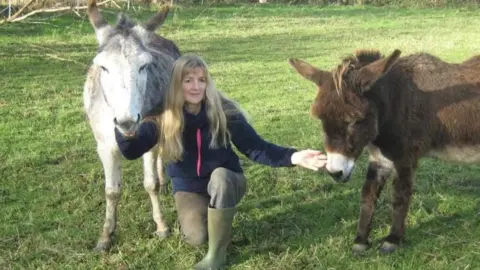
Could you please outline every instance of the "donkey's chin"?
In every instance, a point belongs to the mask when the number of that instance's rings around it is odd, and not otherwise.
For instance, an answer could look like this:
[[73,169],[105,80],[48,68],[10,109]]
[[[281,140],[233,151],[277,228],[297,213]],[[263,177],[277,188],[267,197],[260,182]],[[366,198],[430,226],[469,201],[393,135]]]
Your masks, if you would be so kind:
[[127,138],[135,138],[136,136],[136,132],[125,132],[127,133],[123,133],[123,136]]
[[340,183],[345,183],[349,181],[350,180],[353,169],[347,172],[341,171],[334,173],[329,172],[330,176],[332,177],[335,182]]
[[345,174],[343,174],[339,179],[338,177],[337,182],[342,183],[346,183],[350,181],[351,180],[351,176],[353,172],[353,167],[350,171]]
[[138,125],[135,125],[135,126],[129,129],[125,129],[118,126],[117,127],[118,131],[123,135],[121,136],[128,138],[132,138],[136,137],[137,133]]

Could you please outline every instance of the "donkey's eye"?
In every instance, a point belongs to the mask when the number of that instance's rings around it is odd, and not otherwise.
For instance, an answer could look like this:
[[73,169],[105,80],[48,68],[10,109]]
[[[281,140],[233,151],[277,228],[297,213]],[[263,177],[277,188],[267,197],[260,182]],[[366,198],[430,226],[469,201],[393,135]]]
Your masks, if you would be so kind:
[[347,127],[348,133],[352,133],[356,130],[360,128],[365,124],[365,120],[363,119],[356,119],[358,120],[353,120],[348,123]]
[[103,66],[100,66],[102,70],[103,71],[108,73],[109,72],[107,68]]
[[140,72],[144,71],[147,65],[146,64],[142,66],[141,66],[139,70],[139,72]]

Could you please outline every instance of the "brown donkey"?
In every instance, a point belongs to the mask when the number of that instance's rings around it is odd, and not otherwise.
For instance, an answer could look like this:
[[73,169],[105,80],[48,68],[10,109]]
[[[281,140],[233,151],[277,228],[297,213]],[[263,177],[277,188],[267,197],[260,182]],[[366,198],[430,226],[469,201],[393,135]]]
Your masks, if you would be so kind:
[[362,191],[361,206],[358,226],[353,248],[354,252],[362,252],[369,247],[369,236],[375,203],[386,181],[394,173],[393,220],[389,234],[385,239],[381,247],[382,252],[393,252],[404,238],[406,217],[412,192],[412,183],[419,158],[423,156],[433,156],[449,161],[457,161],[465,163],[475,163],[480,161],[480,57],[476,56],[460,64],[451,64],[429,54],[421,53],[399,58],[400,51],[396,50],[389,56],[384,59],[378,51],[359,51],[353,56],[344,59],[340,65],[331,72],[322,71],[307,63],[296,59],[290,59],[290,63],[300,75],[315,83],[319,89],[310,112],[321,120],[325,137],[324,143],[328,158],[326,168],[336,181],[345,182],[349,180],[355,162],[365,147],[369,154],[369,165]]

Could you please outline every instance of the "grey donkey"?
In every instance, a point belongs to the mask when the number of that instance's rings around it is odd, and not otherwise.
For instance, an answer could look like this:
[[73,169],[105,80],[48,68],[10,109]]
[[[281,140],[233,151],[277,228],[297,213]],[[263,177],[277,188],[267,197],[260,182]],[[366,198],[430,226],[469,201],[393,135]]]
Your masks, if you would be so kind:
[[[104,250],[110,248],[114,231],[116,226],[117,208],[121,195],[121,163],[122,157],[117,146],[114,133],[114,127],[127,136],[132,136],[135,132],[143,118],[157,115],[161,113],[164,94],[168,86],[170,74],[174,62],[180,55],[179,49],[172,41],[155,34],[155,30],[163,23],[167,16],[170,7],[165,6],[142,26],[129,20],[125,15],[120,14],[116,25],[112,26],[101,16],[95,0],[88,0],[88,14],[90,22],[94,28],[99,47],[98,51],[88,72],[83,94],[85,110],[97,144],[97,151],[103,166],[105,177],[106,215],[103,229],[95,249]],[[153,211],[153,218],[157,226],[156,233],[161,239],[169,236],[169,229],[163,218],[158,199],[159,190],[164,192],[166,183],[163,177],[162,162],[158,154],[158,148],[154,146],[148,153],[143,154],[144,186],[150,197]]]

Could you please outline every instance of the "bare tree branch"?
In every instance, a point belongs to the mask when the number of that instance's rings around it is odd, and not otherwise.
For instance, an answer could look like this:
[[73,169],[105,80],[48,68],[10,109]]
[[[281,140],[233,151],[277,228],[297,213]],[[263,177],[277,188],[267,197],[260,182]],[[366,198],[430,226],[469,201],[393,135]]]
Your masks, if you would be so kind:
[[9,22],[13,20],[19,16],[23,11],[33,3],[37,0],[31,0],[28,2],[15,13],[15,14],[8,18],[1,21],[0,20],[0,24],[7,22]]
[[63,58],[53,54],[46,54],[46,56],[47,56],[54,59],[62,61],[71,62],[79,65],[85,67],[87,67],[87,65],[85,65],[85,64],[74,60]]
[[[0,21],[0,24],[15,22],[23,20],[26,18],[39,13],[48,13],[64,11],[71,10],[78,14],[79,15],[76,11],[80,10],[87,9],[87,6],[83,6],[73,7],[68,6],[55,8],[46,8],[35,10],[32,11],[20,17],[18,17],[21,13],[26,8],[32,3],[37,0],[31,0],[31,1],[22,7],[19,11],[9,18]],[[114,0],[107,0],[96,4],[99,5],[97,6],[103,5],[112,1]]]
[[32,50],[43,53],[45,57],[46,56],[57,60],[64,61],[74,63],[83,67],[87,67],[87,65],[85,64],[72,59],[63,58],[63,57],[57,55],[58,52],[51,48],[44,46],[33,44],[28,45],[32,48]]
[[118,8],[121,9],[121,8],[116,2],[112,0],[111,2]]
[[75,9],[72,9],[72,12],[75,13],[78,17],[82,17],[79,12]]

